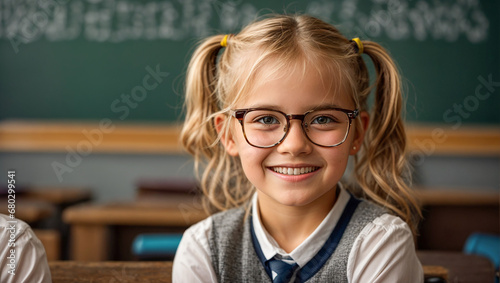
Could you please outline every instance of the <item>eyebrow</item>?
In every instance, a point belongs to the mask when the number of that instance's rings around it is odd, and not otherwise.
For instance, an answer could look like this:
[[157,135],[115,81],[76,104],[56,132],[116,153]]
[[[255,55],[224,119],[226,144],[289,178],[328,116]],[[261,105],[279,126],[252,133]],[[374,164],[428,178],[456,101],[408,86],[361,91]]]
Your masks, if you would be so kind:
[[[349,108],[341,107],[340,105],[336,104],[321,104],[319,105],[313,106],[307,109],[309,110],[306,111],[315,110],[323,110],[335,108],[347,109]],[[281,107],[277,105],[265,104],[254,104],[247,108],[267,109],[272,110],[283,111]]]
[[322,110],[334,108],[348,109],[345,107],[341,107],[340,105],[334,104],[322,104],[324,105],[319,105],[312,108],[311,110]]

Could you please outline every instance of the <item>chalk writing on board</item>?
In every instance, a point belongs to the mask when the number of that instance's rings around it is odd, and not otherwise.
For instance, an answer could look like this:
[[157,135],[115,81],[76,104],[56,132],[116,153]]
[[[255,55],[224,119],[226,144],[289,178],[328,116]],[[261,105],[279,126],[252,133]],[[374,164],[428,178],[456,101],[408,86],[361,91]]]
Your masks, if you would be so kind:
[[[179,41],[195,37],[201,37],[220,32],[233,32],[253,20],[262,9],[251,2],[239,1],[196,0],[174,1],[93,0],[0,0],[0,39],[7,39],[25,44],[43,39],[50,41],[69,41],[81,38],[94,42],[120,42],[132,40],[166,40]],[[489,21],[477,0],[440,1],[384,0],[370,0],[362,5],[359,1],[346,0],[340,1],[324,1],[306,1],[305,12],[370,38],[385,36],[393,40],[415,39],[420,40],[442,40],[453,42],[462,37],[472,43],[484,42],[488,38]]]
[[478,0],[439,1],[427,1],[421,0],[417,1],[405,0],[371,0],[372,6],[367,9],[362,9],[364,5],[359,4],[359,1],[345,1],[337,3],[329,1],[313,1],[309,3],[307,11],[308,13],[319,17],[328,22],[339,23],[349,29],[363,33],[369,38],[374,38],[384,35],[393,40],[401,40],[412,38],[420,41],[429,40],[444,40],[450,42],[456,41],[463,35],[469,42],[474,43],[485,41],[488,37],[489,21],[482,9]]

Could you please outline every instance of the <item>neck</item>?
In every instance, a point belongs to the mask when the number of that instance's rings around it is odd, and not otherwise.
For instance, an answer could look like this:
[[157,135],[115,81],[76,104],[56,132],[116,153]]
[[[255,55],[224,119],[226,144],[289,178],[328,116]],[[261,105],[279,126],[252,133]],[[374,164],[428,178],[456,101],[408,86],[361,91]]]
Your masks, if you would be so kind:
[[272,236],[282,249],[289,253],[301,244],[321,223],[331,210],[336,201],[336,187],[314,201],[304,206],[288,206],[275,202],[263,194],[258,194],[258,204],[260,215],[260,219],[267,232]]

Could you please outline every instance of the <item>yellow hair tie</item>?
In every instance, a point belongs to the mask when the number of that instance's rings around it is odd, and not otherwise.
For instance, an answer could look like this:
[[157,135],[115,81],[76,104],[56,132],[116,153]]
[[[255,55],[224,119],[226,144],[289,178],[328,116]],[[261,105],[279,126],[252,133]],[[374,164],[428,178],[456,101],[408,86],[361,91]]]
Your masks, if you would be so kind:
[[356,44],[358,48],[358,54],[362,54],[364,50],[363,44],[362,43],[360,39],[361,38],[355,37],[357,38],[354,38],[350,41],[354,41]]
[[222,47],[226,47],[227,45],[227,41],[229,34],[226,34],[222,40],[221,40],[220,44]]

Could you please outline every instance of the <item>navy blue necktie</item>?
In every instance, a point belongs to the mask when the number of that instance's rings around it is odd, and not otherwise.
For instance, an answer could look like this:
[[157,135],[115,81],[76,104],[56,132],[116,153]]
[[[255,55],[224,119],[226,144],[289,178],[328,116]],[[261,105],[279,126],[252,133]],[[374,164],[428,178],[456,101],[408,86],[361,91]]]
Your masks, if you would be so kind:
[[289,263],[285,261],[279,259],[273,258],[267,262],[269,267],[271,270],[273,279],[273,283],[289,283],[296,269],[299,267],[297,263],[293,262]]

